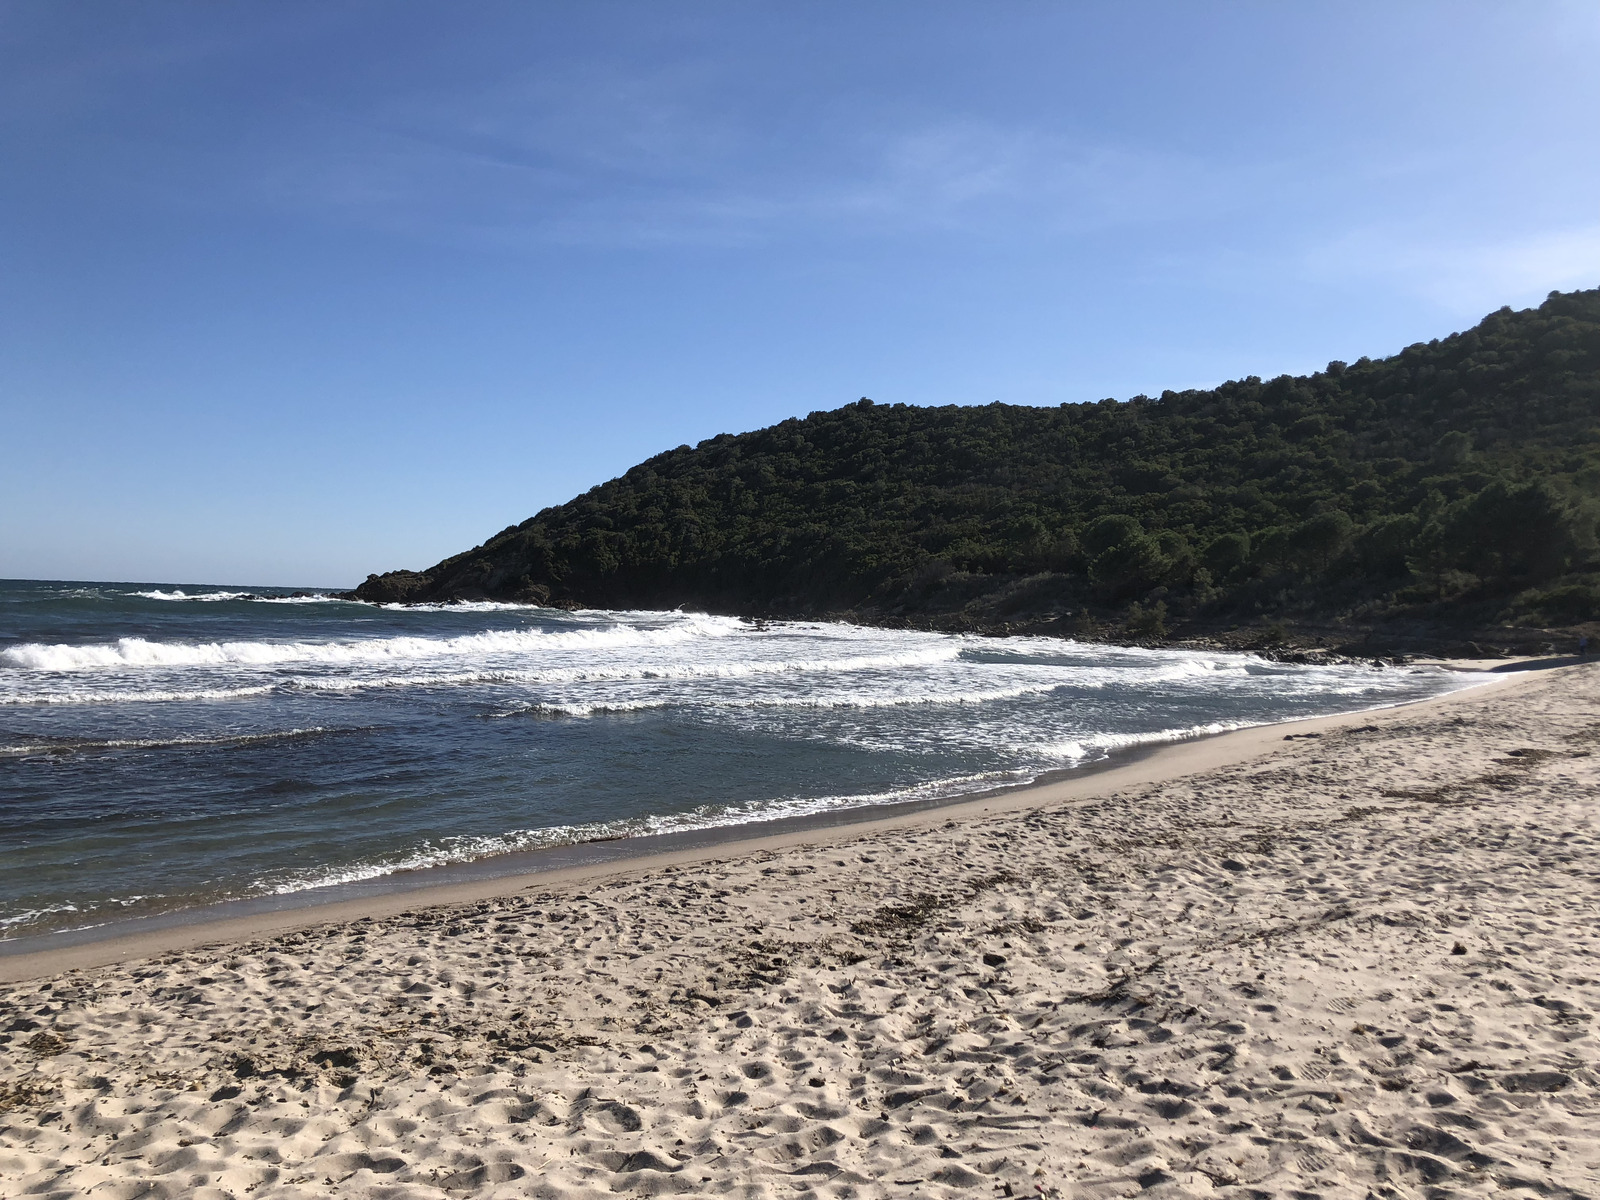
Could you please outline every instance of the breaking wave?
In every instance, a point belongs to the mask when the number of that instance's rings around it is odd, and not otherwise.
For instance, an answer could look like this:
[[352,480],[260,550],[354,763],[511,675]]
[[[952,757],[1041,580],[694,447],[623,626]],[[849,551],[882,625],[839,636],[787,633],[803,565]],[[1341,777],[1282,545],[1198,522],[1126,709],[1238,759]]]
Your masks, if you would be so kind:
[[[933,646],[909,652],[871,655],[847,655],[836,658],[748,659],[717,662],[665,661],[639,665],[530,668],[488,668],[459,671],[419,671],[379,675],[303,674],[286,676],[273,682],[230,687],[177,689],[23,688],[0,694],[0,705],[191,702],[242,698],[276,692],[352,693],[371,690],[440,687],[618,684],[681,681],[730,681],[800,675],[904,670],[955,662],[960,655],[957,646]],[[277,666],[290,659],[248,666]],[[372,657],[351,662],[383,662],[382,658]]]
[[617,625],[602,628],[555,631],[533,630],[498,630],[441,638],[402,636],[338,642],[285,642],[241,641],[194,643],[162,642],[127,636],[114,642],[82,644],[23,644],[0,651],[0,665],[43,671],[71,671],[182,666],[264,666],[297,663],[336,665],[424,660],[431,658],[530,653],[544,650],[581,648],[607,649],[678,644],[698,638],[724,636],[743,627],[732,618],[699,617],[665,628],[654,629]]
[[1075,764],[1101,757],[1119,750],[1141,746],[1180,742],[1260,725],[1260,721],[1221,721],[1140,733],[1097,733],[1078,738],[1067,739],[1041,747],[1041,751]]
[[[873,695],[860,693],[805,696],[721,697],[695,702],[705,707],[721,709],[861,709],[933,705],[975,705],[1033,695],[1042,695],[1058,689],[1063,684],[1052,682],[1039,685],[943,692],[933,691]],[[670,697],[629,701],[599,701],[592,703],[533,703],[511,707],[495,715],[508,716],[524,714],[558,717],[584,717],[614,713],[627,713],[675,706],[686,702]]]
[[158,601],[212,603],[237,601],[270,604],[296,605],[317,604],[360,604],[360,601],[347,600],[343,597],[320,592],[276,595],[244,591],[215,590],[207,592],[187,593],[180,590],[166,591],[157,589],[145,591],[136,591],[128,594],[139,598]]

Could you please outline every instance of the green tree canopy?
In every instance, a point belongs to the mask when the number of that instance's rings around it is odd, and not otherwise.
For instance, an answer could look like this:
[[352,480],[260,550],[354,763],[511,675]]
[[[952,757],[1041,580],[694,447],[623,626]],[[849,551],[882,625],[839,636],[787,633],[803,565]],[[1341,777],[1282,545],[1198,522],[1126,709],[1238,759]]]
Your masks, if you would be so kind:
[[373,600],[433,600],[487,596],[596,607],[698,607],[749,614],[797,615],[851,612],[870,618],[945,611],[990,600],[1033,612],[1162,603],[1168,616],[1304,608],[1329,611],[1379,599],[1398,604],[1492,597],[1534,587],[1583,586],[1595,554],[1596,497],[1600,495],[1600,290],[1553,295],[1534,310],[1500,309],[1466,332],[1307,376],[1233,380],[1216,388],[1053,407],[874,405],[870,400],[665,452],[430,569],[371,577],[355,594]]

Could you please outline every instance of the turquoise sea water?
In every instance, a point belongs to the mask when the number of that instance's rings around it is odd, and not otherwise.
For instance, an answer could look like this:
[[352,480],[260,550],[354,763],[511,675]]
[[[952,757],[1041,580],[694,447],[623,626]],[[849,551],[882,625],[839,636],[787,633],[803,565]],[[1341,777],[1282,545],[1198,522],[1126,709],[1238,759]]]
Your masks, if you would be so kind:
[[13,938],[231,899],[277,895],[586,839],[718,826],[969,793],[1091,763],[1122,747],[1190,737],[1237,726],[1393,704],[1463,687],[1465,678],[1438,670],[1287,666],[1240,654],[1125,649],[1034,637],[994,639],[809,623],[758,623],[685,612],[571,612],[496,604],[390,608],[307,595],[193,585],[0,582],[0,936]]

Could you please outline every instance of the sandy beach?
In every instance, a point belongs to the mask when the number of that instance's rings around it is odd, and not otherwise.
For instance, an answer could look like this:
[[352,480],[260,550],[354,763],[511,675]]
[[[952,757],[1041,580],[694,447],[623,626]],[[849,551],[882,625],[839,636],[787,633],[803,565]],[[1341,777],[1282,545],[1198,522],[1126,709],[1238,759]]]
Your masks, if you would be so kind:
[[1592,1015],[1600,1004],[1600,897],[1595,818],[1600,796],[1600,664],[1527,673],[1419,705],[1243,732],[1167,749],[1109,772],[914,816],[634,863],[150,934],[0,964],[0,1195],[55,1197],[788,1195],[1376,1197],[1600,1196],[1600,1082]]

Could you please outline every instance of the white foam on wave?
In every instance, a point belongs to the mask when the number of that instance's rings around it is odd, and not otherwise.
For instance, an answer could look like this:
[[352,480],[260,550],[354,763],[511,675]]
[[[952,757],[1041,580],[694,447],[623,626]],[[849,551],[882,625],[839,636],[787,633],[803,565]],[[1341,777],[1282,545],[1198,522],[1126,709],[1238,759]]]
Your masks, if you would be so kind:
[[494,715],[501,716],[532,714],[547,716],[576,717],[626,713],[677,706],[689,706],[706,709],[866,709],[924,705],[974,705],[1052,692],[1062,685],[1058,681],[1034,685],[1022,685],[1000,688],[879,694],[856,692],[800,696],[730,697],[653,697],[644,699],[562,703],[536,702],[511,706]]
[[952,637],[961,644],[963,653],[976,664],[1045,670],[1052,669],[1083,673],[1074,680],[1093,687],[1106,680],[1138,684],[1244,677],[1273,670],[1305,670],[1301,667],[1287,668],[1249,652],[1171,649],[1080,642],[1072,639],[1017,635],[998,638],[963,633]]
[[1118,750],[1144,745],[1176,742],[1262,725],[1260,721],[1220,721],[1184,727],[1136,733],[1092,733],[1044,745],[1040,749],[1041,753],[1075,763]]
[[[533,603],[485,600],[456,600],[434,603],[371,602],[320,592],[291,595],[277,595],[260,592],[221,589],[203,592],[186,592],[178,588],[168,591],[157,589],[120,594],[158,601],[210,603],[232,601],[289,604],[327,603],[350,604],[394,612],[422,614],[439,613],[475,613],[521,611],[568,612]],[[611,618],[621,615],[636,615],[603,610],[575,610],[576,615],[596,615]],[[100,597],[105,594],[97,589],[68,594]],[[660,612],[640,610],[637,615],[660,617]]]
[[1102,689],[1110,687],[1147,688],[1162,685],[1198,685],[1208,687],[1221,680],[1247,679],[1251,673],[1244,664],[1225,662],[1209,663],[1197,661],[1181,660],[1174,662],[1153,661],[1120,665],[1098,665],[1028,661],[1000,664],[1009,667],[1040,672],[1057,671],[1062,684],[1091,689]]
[[74,645],[29,643],[0,650],[0,664],[18,668],[54,672],[153,667],[219,666],[266,666],[300,663],[334,666],[494,654],[520,655],[555,649],[611,649],[671,645],[735,632],[743,626],[736,619],[696,616],[658,629],[621,625],[554,631],[532,630],[494,630],[443,638],[402,636],[334,642],[279,642],[245,641],[197,643],[159,642],[137,637],[122,637],[115,642]]
[[83,910],[71,902],[60,902],[39,907],[24,909],[9,915],[0,915],[0,929],[8,929],[12,927],[38,922],[49,917],[67,913],[78,913]]
[[[51,917],[63,914],[96,913],[109,909],[126,909],[147,901],[166,899],[164,892],[120,897],[111,897],[97,901],[86,900],[81,905],[66,901],[25,909],[6,915],[0,915],[0,930],[6,931],[0,938],[2,942],[25,932],[21,927],[39,923]],[[91,928],[109,922],[103,921],[92,921],[73,925],[74,929]]]
[[323,593],[313,593],[298,595],[274,595],[258,593],[220,590],[201,593],[186,593],[180,590],[169,592],[158,590],[131,592],[131,595],[146,599],[173,602],[190,602],[211,603],[233,601],[242,601],[260,603],[301,605],[305,604],[358,603]]
[[101,704],[223,701],[262,695],[279,690],[278,683],[230,688],[188,689],[148,689],[110,692],[97,690],[21,691],[0,695],[0,706],[51,705],[92,705]]
[[430,841],[394,856],[261,878],[252,881],[251,892],[281,895],[373,879],[395,874],[462,864],[504,855],[623,838],[696,831],[895,804],[952,799],[994,789],[1027,785],[1036,777],[1032,772],[1007,770],[940,778],[881,792],[804,797],[797,796],[727,805],[703,805],[682,813],[650,814],[618,820],[513,830],[498,834],[454,836]]
[[516,611],[561,611],[534,604],[484,600],[486,601],[455,601],[446,603],[426,604],[383,603],[373,605],[388,611],[416,613],[466,613]]
[[24,690],[0,695],[0,705],[113,703],[216,700],[259,695],[274,691],[350,693],[369,690],[486,685],[542,685],[711,680],[717,681],[792,675],[862,672],[914,668],[953,662],[959,653],[954,646],[936,646],[903,653],[822,658],[737,660],[725,662],[665,662],[619,667],[602,666],[535,669],[493,669],[447,672],[414,672],[383,676],[305,675],[288,677],[274,684],[217,689],[73,690]]
[[557,668],[518,674],[518,681],[533,683],[578,683],[668,680],[735,680],[754,677],[792,674],[847,673],[932,666],[955,661],[958,656],[957,648],[936,646],[909,652],[829,658],[820,657],[737,660],[725,662],[663,662],[623,668],[591,667]]
[[157,589],[148,591],[136,591],[130,594],[140,598],[163,601],[182,601],[215,602],[239,599],[245,597],[248,593],[224,591],[215,591],[204,593],[186,593],[180,590],[168,592]]
[[1082,658],[1128,662],[1155,660],[1168,663],[1181,660],[1204,664],[1214,664],[1241,661],[1268,662],[1251,652],[1203,649],[1156,648],[1083,641],[1071,638],[1040,635],[1009,635],[999,639],[977,634],[956,635],[973,649],[984,649],[1006,656],[1077,659]]
[[863,672],[935,665],[956,660],[955,648],[936,648],[908,653],[824,658],[749,660],[703,663],[677,661],[618,667],[605,666],[534,669],[497,669],[443,674],[423,673],[365,678],[298,677],[285,682],[286,687],[314,691],[350,691],[378,688],[470,684],[573,684],[708,680],[715,681],[798,674]]
[[205,736],[179,736],[163,738],[137,738],[111,739],[67,738],[41,739],[36,742],[0,746],[0,757],[27,757],[102,750],[237,746],[311,738],[331,733],[352,732],[356,730],[315,726],[295,729],[245,734],[224,734]]

